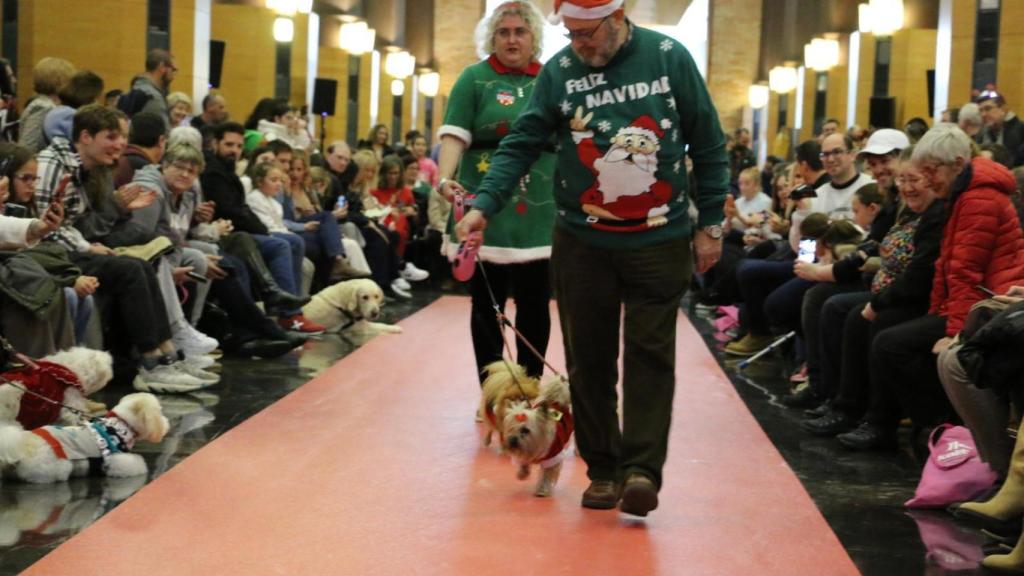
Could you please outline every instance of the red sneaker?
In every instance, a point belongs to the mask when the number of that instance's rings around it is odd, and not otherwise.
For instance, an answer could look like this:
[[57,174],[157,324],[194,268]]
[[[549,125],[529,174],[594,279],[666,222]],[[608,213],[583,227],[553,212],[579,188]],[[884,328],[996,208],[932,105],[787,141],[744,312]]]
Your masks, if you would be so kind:
[[278,323],[284,330],[301,333],[307,335],[316,335],[323,334],[326,328],[307,319],[301,313],[293,316],[282,316],[278,318]]
[[808,381],[807,365],[808,364],[804,363],[799,370],[792,375],[789,379],[791,383],[796,384],[800,384]]

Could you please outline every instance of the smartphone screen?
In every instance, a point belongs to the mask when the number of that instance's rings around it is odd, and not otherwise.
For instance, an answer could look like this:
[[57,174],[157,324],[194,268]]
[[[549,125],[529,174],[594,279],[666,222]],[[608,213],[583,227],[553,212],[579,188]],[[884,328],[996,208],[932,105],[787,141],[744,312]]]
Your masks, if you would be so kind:
[[809,263],[813,263],[816,259],[816,240],[812,239],[801,239],[799,245],[798,260]]

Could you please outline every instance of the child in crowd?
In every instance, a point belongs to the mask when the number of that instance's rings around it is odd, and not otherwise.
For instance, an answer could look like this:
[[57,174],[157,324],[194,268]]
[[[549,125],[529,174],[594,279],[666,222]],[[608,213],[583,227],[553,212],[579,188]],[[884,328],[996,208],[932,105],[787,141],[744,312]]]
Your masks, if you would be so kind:
[[384,158],[378,182],[378,187],[370,192],[381,208],[389,208],[389,213],[382,218],[382,223],[399,234],[400,241],[397,249],[399,256],[404,256],[411,235],[412,223],[416,218],[418,213],[416,202],[411,189],[404,185],[403,178],[404,167],[402,161],[399,157],[392,155]]
[[[740,242],[746,245],[755,244],[768,237],[762,235],[762,228],[768,228],[764,231],[771,235],[769,215],[772,207],[772,199],[761,190],[759,169],[752,167],[743,170],[739,175],[738,184],[740,192],[739,198],[733,199],[730,195],[726,201],[726,220],[723,227],[729,231],[729,239],[733,242]],[[751,241],[745,238],[749,230]]]
[[434,189],[438,186],[438,166],[427,154],[428,150],[428,146],[426,138],[423,134],[417,131],[410,131],[406,136],[406,144],[407,148],[415,160],[418,169],[416,178],[418,182],[425,183]]

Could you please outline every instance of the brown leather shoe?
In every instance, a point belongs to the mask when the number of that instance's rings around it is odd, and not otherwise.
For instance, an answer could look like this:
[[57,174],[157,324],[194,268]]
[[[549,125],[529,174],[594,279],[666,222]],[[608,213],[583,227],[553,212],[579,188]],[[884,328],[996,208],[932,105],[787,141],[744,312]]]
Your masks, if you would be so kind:
[[594,480],[583,494],[581,503],[582,507],[594,509],[614,509],[618,503],[620,495],[620,485],[616,482],[609,480]]
[[619,508],[621,512],[641,517],[645,516],[652,510],[656,509],[658,505],[658,493],[657,488],[651,479],[641,474],[631,474],[624,484]]

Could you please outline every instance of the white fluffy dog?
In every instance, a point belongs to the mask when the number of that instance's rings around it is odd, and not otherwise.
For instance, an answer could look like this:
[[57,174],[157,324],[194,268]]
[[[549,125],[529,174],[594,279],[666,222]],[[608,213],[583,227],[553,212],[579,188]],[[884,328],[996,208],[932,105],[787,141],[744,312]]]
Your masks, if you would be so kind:
[[143,457],[129,452],[137,440],[160,442],[168,432],[169,421],[163,416],[159,402],[154,395],[147,393],[134,393],[126,396],[104,417],[96,419],[84,425],[66,427],[48,426],[31,430],[23,430],[15,426],[0,428],[0,465],[12,468],[15,478],[32,483],[47,483],[65,481],[72,475],[81,476],[89,473],[91,461],[101,464],[103,473],[112,477],[127,477],[146,474],[147,467]]
[[312,300],[302,308],[303,315],[312,322],[325,326],[328,332],[351,331],[374,334],[385,333],[402,333],[402,327],[374,322],[379,317],[384,301],[384,294],[380,287],[371,279],[354,279],[337,283],[322,290],[313,296]]
[[10,384],[0,384],[0,426],[18,424],[29,429],[56,423],[69,425],[81,423],[81,417],[71,410],[65,409],[41,399],[38,395],[88,413],[105,411],[105,405],[88,401],[87,397],[106,386],[113,377],[112,358],[108,352],[81,347],[75,347],[46,357],[38,362],[39,369],[24,368],[5,373],[4,377],[35,393],[30,395]]
[[490,444],[492,432],[497,432],[500,438],[502,451],[507,452],[518,466],[517,477],[522,480],[529,476],[531,466],[537,464],[542,470],[533,494],[542,497],[549,496],[558,480],[564,459],[572,453],[571,437],[574,431],[569,385],[562,378],[551,378],[543,382],[528,377],[522,367],[499,361],[486,366],[487,377],[484,382],[481,408],[487,430],[484,445]]

